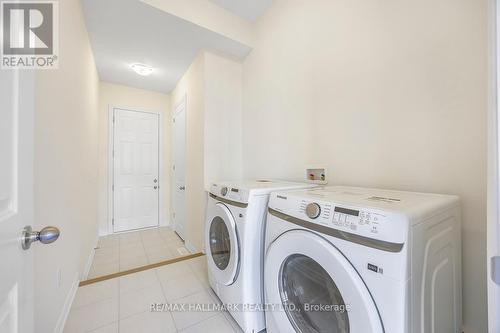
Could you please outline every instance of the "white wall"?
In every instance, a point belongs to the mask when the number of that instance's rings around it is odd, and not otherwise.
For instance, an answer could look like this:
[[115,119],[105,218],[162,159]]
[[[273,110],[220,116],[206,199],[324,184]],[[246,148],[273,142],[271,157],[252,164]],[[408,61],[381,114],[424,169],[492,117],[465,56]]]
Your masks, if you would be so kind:
[[[97,232],[98,120],[98,77],[79,1],[75,0],[59,1],[60,39],[59,70],[41,70],[36,72],[35,123],[35,197],[35,219],[36,229],[49,225],[58,226],[61,232],[60,238],[54,244],[35,247],[35,326],[37,332],[53,332],[61,317],[65,303],[83,272],[89,256],[96,242]],[[61,272],[61,286],[56,283],[59,268]]]
[[242,170],[241,163],[241,123],[242,101],[242,66],[239,62],[205,51],[199,54],[180,81],[172,93],[172,110],[186,96],[187,103],[186,126],[186,222],[186,243],[192,249],[201,250],[205,247],[203,243],[205,210],[207,195],[205,191],[209,184],[217,180],[237,179],[241,177]]
[[397,1],[320,1],[276,0],[266,14],[258,21],[255,48],[244,63],[243,80],[243,153],[244,177],[303,178],[305,165],[317,163],[328,166],[331,183],[457,194],[462,198],[463,220],[463,307],[465,332],[487,332],[485,247],[486,243],[486,125],[487,91],[487,0]]
[[101,236],[112,232],[109,227],[108,222],[108,166],[109,134],[109,106],[119,107],[125,109],[162,112],[162,118],[163,134],[161,138],[161,157],[163,160],[163,168],[160,172],[163,177],[160,177],[161,203],[161,225],[168,225],[170,222],[170,169],[171,131],[170,96],[166,94],[104,82],[100,82],[99,87],[99,121],[100,125],[99,136],[99,232]]
[[204,52],[205,62],[205,89],[204,166],[205,171],[204,180],[205,188],[207,192],[211,184],[217,181],[224,181],[241,178],[242,172],[242,158],[241,154],[242,134],[242,66],[240,62],[208,52]]

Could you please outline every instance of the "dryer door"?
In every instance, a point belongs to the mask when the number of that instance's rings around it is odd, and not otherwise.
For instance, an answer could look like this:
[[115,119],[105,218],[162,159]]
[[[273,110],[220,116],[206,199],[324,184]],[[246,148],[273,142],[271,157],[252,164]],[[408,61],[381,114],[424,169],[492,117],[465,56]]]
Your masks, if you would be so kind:
[[214,205],[210,205],[207,210],[207,217],[205,234],[206,236],[206,250],[208,258],[208,267],[218,283],[226,285],[232,284],[235,280],[237,276],[239,263],[239,244],[236,226],[234,218],[229,209],[222,203],[219,202]]
[[265,267],[265,279],[266,301],[274,309],[266,313],[278,328],[280,332],[319,332],[347,333],[368,332],[375,333],[384,332],[383,326],[375,304],[365,284],[355,269],[342,253],[323,237],[305,230],[292,230],[281,235],[270,246],[266,254]]

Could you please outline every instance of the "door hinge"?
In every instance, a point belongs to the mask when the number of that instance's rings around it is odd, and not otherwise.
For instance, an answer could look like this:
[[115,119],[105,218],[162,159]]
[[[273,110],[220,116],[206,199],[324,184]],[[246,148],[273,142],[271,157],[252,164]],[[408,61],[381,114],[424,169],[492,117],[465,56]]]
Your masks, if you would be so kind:
[[491,258],[491,277],[494,282],[498,285],[500,285],[500,256],[495,256]]
[[173,218],[175,218],[176,214],[177,213],[173,212]]
[[114,191],[114,183],[112,186],[112,191]]
[[112,155],[113,159],[115,156],[115,151],[113,148]]
[[112,120],[114,124],[115,122],[115,115],[113,115],[113,119]]
[[173,169],[175,172],[175,165],[173,165]]
[[114,221],[115,221],[113,217],[112,219],[112,224],[114,227]]

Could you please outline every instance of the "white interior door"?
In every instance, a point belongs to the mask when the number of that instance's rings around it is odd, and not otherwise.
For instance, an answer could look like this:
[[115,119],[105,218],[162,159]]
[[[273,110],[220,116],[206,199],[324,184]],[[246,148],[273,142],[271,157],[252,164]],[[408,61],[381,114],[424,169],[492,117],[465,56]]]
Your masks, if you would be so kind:
[[185,239],[186,206],[185,189],[186,147],[186,98],[175,109],[173,117],[173,138],[172,142],[173,162],[173,169],[172,212],[173,228],[182,239]]
[[113,231],[118,232],[150,227],[159,226],[159,115],[154,113],[142,112],[114,108],[114,164],[114,185],[113,196],[114,210]]
[[2,70],[0,74],[0,223],[0,256],[1,260],[0,277],[0,333],[25,333],[34,331],[33,318],[33,253],[35,246],[28,250],[22,250],[21,245],[21,235],[23,227],[33,224],[33,88],[33,74],[29,72],[20,72],[9,70]]

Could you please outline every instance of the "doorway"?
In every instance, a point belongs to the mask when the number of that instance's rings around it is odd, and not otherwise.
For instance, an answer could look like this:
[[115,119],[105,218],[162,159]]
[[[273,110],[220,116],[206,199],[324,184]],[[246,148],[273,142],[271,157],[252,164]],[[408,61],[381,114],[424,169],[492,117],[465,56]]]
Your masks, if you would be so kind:
[[111,193],[113,206],[112,213],[112,227],[113,233],[159,226],[159,171],[160,167],[159,150],[160,145],[159,140],[160,134],[159,113],[130,110],[118,108],[113,108],[112,132],[113,136],[111,153],[113,174],[112,178]]
[[177,104],[173,113],[172,148],[172,166],[173,178],[172,197],[172,222],[174,231],[185,241],[186,208],[186,185],[185,180],[186,158],[186,96]]

